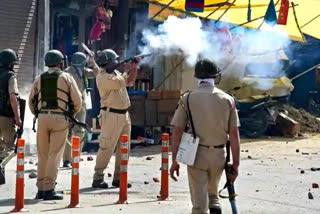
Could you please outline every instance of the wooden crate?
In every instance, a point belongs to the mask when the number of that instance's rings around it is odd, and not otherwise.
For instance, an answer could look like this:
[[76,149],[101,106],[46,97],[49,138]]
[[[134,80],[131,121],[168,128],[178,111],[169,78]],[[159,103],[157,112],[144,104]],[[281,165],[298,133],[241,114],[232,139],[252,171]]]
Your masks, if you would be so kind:
[[164,90],[163,92],[162,90],[161,98],[164,99],[179,99],[181,95],[181,90]]

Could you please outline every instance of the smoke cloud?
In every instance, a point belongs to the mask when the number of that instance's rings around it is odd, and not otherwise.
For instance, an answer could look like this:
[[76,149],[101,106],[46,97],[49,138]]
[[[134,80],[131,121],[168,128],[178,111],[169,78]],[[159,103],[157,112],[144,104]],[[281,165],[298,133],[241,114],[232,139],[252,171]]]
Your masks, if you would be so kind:
[[[272,69],[268,68],[256,67],[259,71],[259,75],[273,76],[273,74],[281,76],[282,65],[277,62],[281,57],[279,53],[284,53],[283,49],[287,47],[290,43],[288,35],[284,32],[276,28],[270,27],[265,24],[262,31],[256,31],[240,28],[236,28],[230,32],[227,27],[215,28],[214,22],[204,22],[197,18],[192,17],[184,18],[178,18],[174,16],[170,16],[166,21],[155,28],[149,28],[142,31],[142,42],[145,44],[140,47],[140,52],[145,53],[153,52],[158,54],[167,56],[176,55],[180,55],[184,56],[189,66],[194,66],[198,59],[203,58],[207,58],[216,62],[222,70],[224,77],[243,78],[247,65],[251,63],[259,64],[260,63],[273,63]],[[272,83],[270,84],[266,82],[257,86],[264,89],[272,87]],[[256,70],[255,69],[254,65],[250,65],[252,70]],[[144,62],[151,64],[154,62]]]

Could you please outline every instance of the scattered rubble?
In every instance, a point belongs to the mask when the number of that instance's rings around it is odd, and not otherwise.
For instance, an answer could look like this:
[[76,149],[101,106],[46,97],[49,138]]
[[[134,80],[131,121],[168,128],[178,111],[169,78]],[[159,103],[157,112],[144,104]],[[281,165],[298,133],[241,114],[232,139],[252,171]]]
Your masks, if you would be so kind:
[[249,154],[248,159],[252,159],[252,155],[251,157]]
[[146,185],[150,183],[148,181],[144,181],[145,186]]
[[319,185],[316,183],[312,183],[312,188],[319,188]]
[[29,178],[32,179],[37,178],[37,173],[36,172],[32,172],[29,174]]
[[301,170],[300,173],[303,174],[306,172],[303,170]]
[[301,151],[298,149],[296,149],[296,153],[299,153]]
[[314,198],[311,192],[308,193],[308,198],[311,200],[315,199]]
[[160,182],[158,178],[154,177],[153,180],[153,181],[157,183]]
[[305,155],[309,155],[311,153],[303,152],[300,154]]
[[146,160],[151,160],[155,157],[147,157]]
[[93,157],[89,156],[87,157],[87,161],[93,161]]

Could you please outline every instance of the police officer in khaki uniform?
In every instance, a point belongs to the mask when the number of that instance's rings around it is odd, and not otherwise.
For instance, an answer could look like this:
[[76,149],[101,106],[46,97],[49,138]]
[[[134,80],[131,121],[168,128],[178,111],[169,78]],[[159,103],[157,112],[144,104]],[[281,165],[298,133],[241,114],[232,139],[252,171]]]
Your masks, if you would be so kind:
[[214,86],[214,81],[220,81],[220,72],[216,64],[207,59],[197,61],[195,68],[195,76],[198,80],[198,87],[190,92],[186,93],[183,97],[182,102],[177,109],[171,123],[174,126],[172,138],[172,165],[170,171],[171,178],[177,180],[174,174],[176,172],[179,177],[179,165],[176,160],[177,153],[183,132],[188,122],[187,103],[187,97],[189,93],[189,105],[195,129],[196,134],[200,139],[195,161],[194,166],[188,166],[188,175],[191,198],[193,206],[192,210],[192,214],[207,214],[209,209],[211,214],[215,213],[220,214],[221,210],[218,198],[218,186],[225,164],[225,144],[229,139],[231,148],[233,160],[234,175],[229,174],[229,178],[233,181],[236,179],[239,165],[239,156],[240,144],[238,128],[239,122],[237,111],[234,99],[224,92]]
[[60,51],[56,50],[50,50],[45,57],[45,63],[50,69],[37,77],[31,90],[29,101],[29,106],[32,113],[38,116],[37,146],[38,160],[38,174],[37,183],[38,191],[37,198],[47,200],[61,200],[64,198],[54,192],[58,171],[58,167],[62,157],[69,129],[69,123],[66,116],[65,117],[67,111],[75,113],[80,111],[82,103],[81,99],[81,94],[74,79],[67,73],[61,71],[63,68],[63,59],[64,57]]
[[6,158],[10,151],[14,151],[14,137],[16,134],[15,125],[20,127],[22,124],[19,113],[18,98],[19,93],[17,83],[17,78],[15,73],[13,69],[18,60],[17,55],[12,49],[5,49],[0,52],[0,161]]
[[[95,68],[94,72],[90,69],[85,67],[87,63],[87,58],[85,54],[81,52],[77,52],[72,55],[71,62],[71,66],[64,71],[68,73],[73,77],[76,82],[79,89],[82,95],[82,106],[80,111],[74,116],[79,122],[86,123],[86,103],[88,84],[88,79],[94,79],[98,72]],[[83,146],[84,142],[85,130],[78,126],[74,126],[70,132],[69,131],[68,139],[63,156],[63,167],[68,167],[71,163],[71,140],[72,136],[76,136],[80,138],[81,145],[80,150],[82,151]],[[94,57],[90,57],[90,62],[93,62]]]
[[[99,150],[97,156],[95,170],[92,187],[97,188],[108,188],[108,184],[104,180],[104,172],[116,147],[116,158],[114,175],[112,185],[119,188],[120,172],[120,137],[123,135],[128,135],[130,140],[131,122],[128,110],[130,106],[130,101],[126,87],[134,84],[136,79],[138,62],[130,64],[125,68],[125,72],[122,74],[115,69],[117,63],[118,55],[113,50],[107,49],[97,53],[97,63],[100,67],[100,68],[94,63],[94,69],[100,70],[96,80],[101,99],[101,105],[100,118],[101,132],[99,146]],[[131,188],[131,183],[127,185]]]

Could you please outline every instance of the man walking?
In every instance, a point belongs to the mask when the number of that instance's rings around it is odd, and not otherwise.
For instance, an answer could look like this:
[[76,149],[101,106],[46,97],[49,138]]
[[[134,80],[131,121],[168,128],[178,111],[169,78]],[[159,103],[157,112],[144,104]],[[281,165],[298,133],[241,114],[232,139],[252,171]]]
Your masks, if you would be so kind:
[[[200,138],[199,145],[194,164],[188,167],[188,175],[191,198],[193,206],[192,210],[192,214],[207,214],[209,209],[211,214],[221,214],[221,209],[218,197],[218,186],[226,161],[224,148],[227,141],[230,140],[233,161],[234,175],[230,174],[229,177],[233,182],[236,179],[239,165],[239,156],[240,144],[238,127],[239,123],[235,102],[233,98],[214,86],[214,82],[220,81],[221,74],[217,65],[209,60],[205,59],[197,62],[195,69],[195,76],[198,80],[198,87],[184,95],[181,103],[177,109],[171,123],[174,126],[172,138],[172,165],[170,171],[171,178],[177,180],[174,174],[176,172],[179,177],[179,165],[176,160],[178,149],[183,132],[188,122],[188,118],[192,117],[196,135]],[[190,108],[191,117],[188,112]]]
[[62,200],[63,198],[54,191],[58,172],[58,167],[62,157],[68,133],[69,123],[66,116],[66,113],[75,113],[80,111],[82,103],[81,102],[81,94],[72,76],[66,73],[61,71],[63,68],[63,61],[64,57],[60,51],[56,50],[50,50],[45,57],[45,63],[50,69],[37,77],[32,87],[29,99],[29,105],[31,112],[35,115],[39,114],[38,122],[37,141],[38,165],[38,173],[37,184],[38,190],[37,199],[52,200]]
[[[96,80],[101,99],[100,124],[102,126],[99,145],[99,150],[97,156],[95,170],[92,187],[97,188],[108,188],[108,184],[104,180],[104,172],[116,147],[116,158],[114,175],[112,185],[119,188],[120,172],[120,161],[121,157],[120,148],[120,137],[123,135],[128,135],[130,140],[131,126],[131,122],[128,110],[130,106],[130,102],[126,86],[132,86],[135,82],[137,74],[137,66],[139,62],[132,63],[130,67],[126,67],[125,72],[122,74],[116,70],[118,56],[112,49],[107,49],[97,53],[97,64],[101,67],[99,68],[94,62],[94,69],[99,70]],[[130,183],[127,187],[131,187]]]
[[[71,61],[71,66],[66,69],[65,72],[69,73],[74,79],[82,95],[82,106],[80,111],[74,116],[78,121],[82,123],[86,123],[86,112],[87,110],[86,105],[87,91],[89,82],[88,81],[89,78],[95,78],[98,72],[95,68],[94,72],[90,69],[86,67],[87,62],[87,58],[85,54],[81,52],[77,52],[72,55]],[[63,167],[68,167],[71,163],[71,140],[72,136],[76,136],[80,138],[80,150],[81,152],[84,144],[85,130],[78,126],[74,126],[68,135],[68,140],[66,144],[63,156]],[[90,57],[90,62],[94,62],[94,57]]]
[[13,69],[18,60],[17,55],[12,49],[5,49],[0,52],[0,162],[7,157],[10,152],[14,150],[15,146],[14,144],[14,140],[16,133],[15,126],[21,126],[22,124],[19,113],[18,98],[19,90],[18,92],[17,79],[16,74]]

